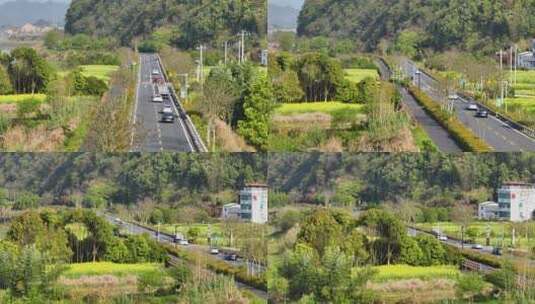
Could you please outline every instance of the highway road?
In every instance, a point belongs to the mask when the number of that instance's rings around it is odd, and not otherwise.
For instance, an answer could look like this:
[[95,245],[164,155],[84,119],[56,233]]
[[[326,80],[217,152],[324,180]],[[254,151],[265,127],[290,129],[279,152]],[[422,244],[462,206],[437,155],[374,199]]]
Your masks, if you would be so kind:
[[[494,256],[493,252],[494,246],[487,246],[480,244],[482,249],[474,249],[473,246],[475,244],[464,244],[464,250],[465,249]],[[509,254],[505,252],[502,252],[503,256],[502,257],[519,262],[525,263],[531,267],[535,267],[535,261],[530,259],[516,256]],[[463,248],[463,243],[459,240],[449,239],[446,241],[440,241],[442,242],[455,247],[461,249]],[[408,230],[408,234],[411,236],[415,236],[422,233],[430,235],[435,236],[430,233],[419,230],[409,227]],[[489,270],[491,270],[495,268],[493,268],[487,265],[483,266]]]
[[[147,234],[152,238],[164,244],[174,244],[174,238],[164,233],[159,234],[152,230],[136,224],[120,220],[113,216],[105,213],[104,218],[113,225],[119,225],[122,229],[130,234]],[[202,245],[190,244],[186,246],[176,245],[186,250],[193,251],[212,256],[234,267],[239,267],[246,266],[246,261],[240,258],[235,261],[230,261],[226,260],[224,252],[217,255],[210,254],[210,247]],[[267,292],[266,292],[236,281],[236,284],[239,288],[249,290],[261,298],[265,299],[269,298]],[[251,264],[251,267],[255,267],[255,271],[262,272],[266,271],[263,265]]]
[[133,152],[196,152],[194,144],[188,133],[185,119],[179,115],[179,110],[173,103],[173,109],[177,117],[174,123],[165,123],[161,122],[161,112],[163,108],[163,103],[156,103],[152,102],[153,92],[152,75],[152,71],[156,70],[161,74],[163,74],[158,58],[155,54],[141,54],[135,108],[134,113],[135,129],[133,138],[132,149]]
[[[474,111],[469,111],[465,108],[474,101],[460,98],[453,103],[454,111],[457,117],[467,128],[471,129],[473,133],[481,138],[497,152],[524,152],[535,151],[535,140],[513,128],[506,123],[491,115],[487,118],[477,118]],[[423,91],[436,101],[445,103],[443,95],[445,95],[440,93],[440,87],[436,80],[424,73],[420,73],[421,77],[420,84]],[[414,78],[414,84],[418,85],[419,82],[415,72],[419,70],[412,61],[406,59],[401,62],[401,67],[405,74]]]
[[[457,143],[451,136],[448,131],[444,128],[433,118],[427,113],[424,109],[406,89],[400,86],[398,89],[402,97],[402,101],[405,107],[412,117],[425,131],[433,142],[441,152],[450,153],[458,153],[463,152],[462,148]],[[384,81],[390,79],[391,72],[386,64],[382,60],[378,60],[377,63],[380,69]]]

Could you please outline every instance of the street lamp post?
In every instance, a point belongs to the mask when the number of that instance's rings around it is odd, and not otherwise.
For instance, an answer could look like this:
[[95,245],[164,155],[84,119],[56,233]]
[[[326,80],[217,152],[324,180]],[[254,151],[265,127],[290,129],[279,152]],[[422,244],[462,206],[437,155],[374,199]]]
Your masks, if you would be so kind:
[[418,89],[421,90],[421,74],[422,74],[420,70],[417,70],[415,73],[417,77],[417,79]]

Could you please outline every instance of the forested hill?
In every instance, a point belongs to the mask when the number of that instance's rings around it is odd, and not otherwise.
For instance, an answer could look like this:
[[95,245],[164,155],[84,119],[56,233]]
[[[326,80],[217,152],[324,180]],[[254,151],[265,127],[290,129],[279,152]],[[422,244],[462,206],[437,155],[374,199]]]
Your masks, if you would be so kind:
[[442,206],[448,206],[461,201],[474,203],[492,199],[496,190],[503,182],[512,181],[535,182],[535,154],[470,154],[452,155],[430,154],[313,154],[211,154],[207,155],[185,154],[86,154],[0,154],[0,187],[16,191],[26,191],[57,199],[91,191],[107,192],[112,202],[133,203],[149,199],[161,202],[180,203],[194,203],[212,199],[216,195],[227,192],[231,200],[235,200],[235,191],[248,182],[268,182],[273,192],[273,200],[283,192],[286,196],[286,203],[302,202],[311,203],[322,203],[325,196],[342,195],[349,196],[353,203],[357,201],[372,203],[394,202],[398,203],[407,201]]
[[449,206],[458,202],[478,203],[494,198],[497,189],[503,182],[512,181],[535,182],[535,154],[475,154],[447,155],[421,153],[417,154],[274,154],[270,156],[268,182],[272,190],[290,194],[290,202],[294,201],[322,203],[326,197],[343,194],[350,197],[353,203],[359,201],[371,203],[400,202],[426,203],[438,206]]
[[112,201],[120,203],[133,203],[146,199],[151,199],[163,202],[178,202],[206,198],[219,192],[239,190],[247,182],[265,182],[267,174],[266,159],[253,154],[231,154],[208,156],[189,154],[174,154],[160,153],[151,155],[147,154],[95,154],[91,153],[75,154],[64,153],[54,154],[29,154],[0,154],[0,187],[17,192],[27,192],[34,193],[57,200],[62,197],[85,193],[97,185],[101,192],[107,192]]
[[146,37],[152,33],[158,28],[166,26],[173,29],[171,40],[176,45],[185,48],[197,47],[199,43],[218,42],[233,36],[241,30],[245,30],[256,36],[265,36],[267,27],[265,3],[261,0],[200,0],[196,1],[186,0],[115,0],[111,1],[89,0],[73,0],[66,16],[66,32],[73,34],[79,33],[94,34],[101,36],[113,36],[124,44],[130,43],[133,37]]
[[422,47],[430,47],[434,49],[455,48],[471,50],[480,50],[491,52],[495,46],[504,44],[511,40],[515,41],[522,38],[530,38],[535,35],[535,0],[519,0],[515,1],[497,0],[435,0],[429,1],[411,0],[306,0],[299,18],[298,31],[300,35],[313,36],[317,35],[347,38],[361,42],[364,49],[375,50],[382,39],[394,40],[401,31],[409,30],[419,34],[413,36]]

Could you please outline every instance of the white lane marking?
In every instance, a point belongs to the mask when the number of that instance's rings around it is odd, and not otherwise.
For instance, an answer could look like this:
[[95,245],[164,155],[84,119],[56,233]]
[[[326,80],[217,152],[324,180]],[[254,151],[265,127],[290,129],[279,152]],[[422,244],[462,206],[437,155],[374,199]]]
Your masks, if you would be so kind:
[[[189,137],[182,118],[174,101],[173,99],[171,102],[173,106],[175,113],[178,117],[178,121],[184,133],[184,137],[185,137],[191,152],[195,152],[191,141]],[[161,74],[162,73],[163,74],[161,63],[159,57],[157,57],[158,68]]]
[[163,151],[162,135],[161,128],[159,121],[160,121],[159,116],[158,110],[156,105],[154,104],[153,103],[153,107],[156,118],[156,122],[158,137],[158,141],[160,148],[160,149],[158,150]]
[[133,127],[131,139],[131,148],[130,152],[133,152],[135,136],[136,131],[137,115],[139,99],[140,94],[139,94],[141,78],[141,68],[143,59],[141,54],[139,60],[140,64],[138,68],[137,86],[135,100],[135,105],[133,113]]

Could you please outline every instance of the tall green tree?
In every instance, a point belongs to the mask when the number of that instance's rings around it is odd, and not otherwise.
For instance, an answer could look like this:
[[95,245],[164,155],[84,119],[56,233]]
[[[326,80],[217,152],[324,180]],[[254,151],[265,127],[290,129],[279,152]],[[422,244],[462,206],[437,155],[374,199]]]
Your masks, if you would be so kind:
[[265,149],[268,141],[269,131],[269,125],[274,109],[274,97],[271,84],[266,75],[261,74],[255,77],[245,92],[244,103],[243,102],[244,119],[238,122],[238,131],[247,141],[261,149]]

